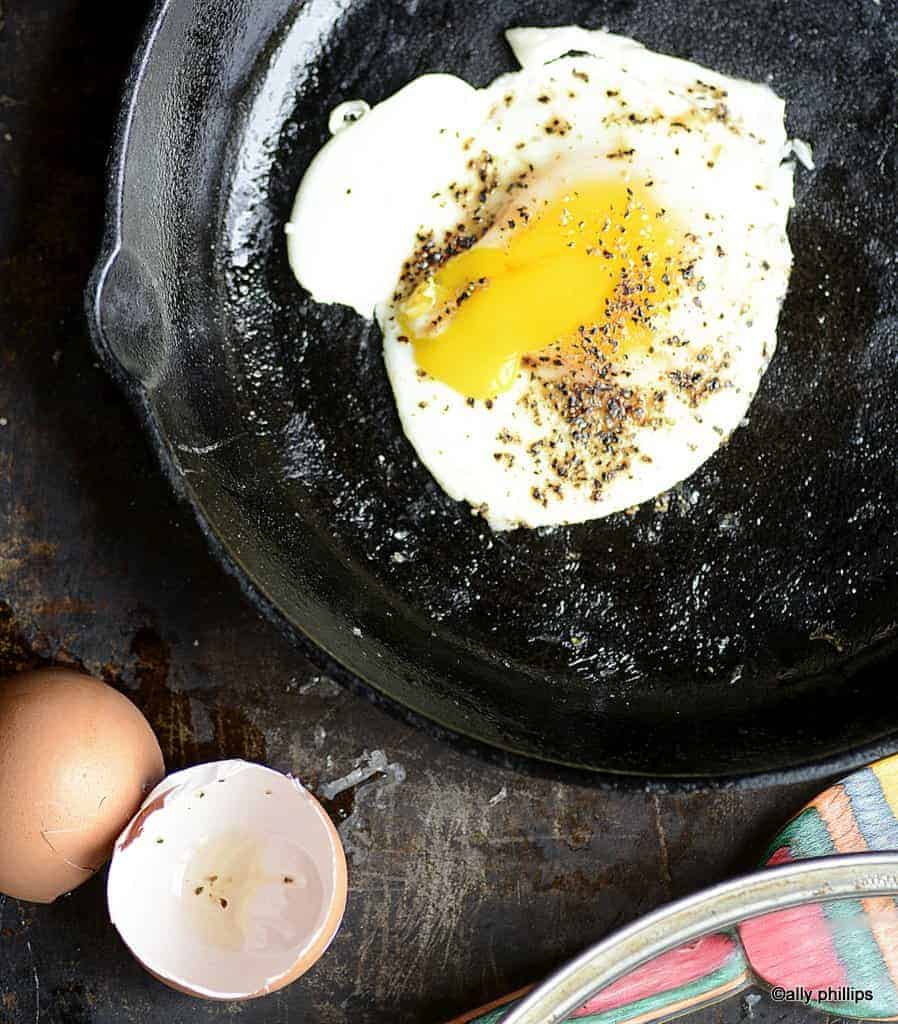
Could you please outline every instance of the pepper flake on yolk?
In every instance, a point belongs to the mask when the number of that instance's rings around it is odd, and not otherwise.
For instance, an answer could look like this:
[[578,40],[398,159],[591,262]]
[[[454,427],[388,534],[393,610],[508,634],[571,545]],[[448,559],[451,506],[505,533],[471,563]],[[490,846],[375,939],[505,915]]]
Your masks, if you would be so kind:
[[412,342],[418,367],[467,397],[485,400],[511,388],[524,355],[541,351],[554,343],[574,344],[584,329],[617,356],[649,348],[654,317],[670,305],[678,293],[676,267],[682,263],[686,244],[669,213],[655,203],[646,189],[620,181],[590,181],[566,188],[535,210],[511,206],[498,220],[504,238],[500,244],[481,243],[449,259],[416,286],[398,309],[399,325]]

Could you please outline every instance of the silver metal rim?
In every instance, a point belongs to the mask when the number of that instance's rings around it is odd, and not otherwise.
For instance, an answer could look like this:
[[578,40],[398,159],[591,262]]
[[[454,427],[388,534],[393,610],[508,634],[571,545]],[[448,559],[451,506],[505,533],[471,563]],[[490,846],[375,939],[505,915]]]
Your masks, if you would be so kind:
[[503,1018],[502,1024],[559,1024],[603,988],[665,952],[713,932],[724,930],[751,918],[804,904],[861,897],[898,895],[898,852],[894,853],[864,853],[809,859],[785,866],[762,870],[712,887],[658,909],[596,944],[538,986]]

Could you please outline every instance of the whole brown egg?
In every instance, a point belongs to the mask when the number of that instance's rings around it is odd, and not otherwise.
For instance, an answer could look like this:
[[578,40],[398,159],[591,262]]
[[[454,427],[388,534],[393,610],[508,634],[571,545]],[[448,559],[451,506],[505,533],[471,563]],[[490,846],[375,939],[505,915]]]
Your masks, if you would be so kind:
[[116,839],[140,805],[147,792],[164,776],[164,764],[159,744],[146,719],[130,700],[105,683],[71,670],[52,668],[23,672],[0,682],[0,861],[0,893],[28,901],[48,903],[86,881],[106,863]]

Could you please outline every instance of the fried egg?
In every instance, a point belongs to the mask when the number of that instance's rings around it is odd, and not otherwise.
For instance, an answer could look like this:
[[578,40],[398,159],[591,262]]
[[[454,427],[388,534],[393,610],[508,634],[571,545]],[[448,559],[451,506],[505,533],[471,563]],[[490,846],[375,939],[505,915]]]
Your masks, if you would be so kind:
[[404,432],[423,463],[450,497],[466,502],[496,530],[576,523],[628,509],[667,491],[708,460],[741,423],[776,347],[776,327],[792,264],[785,224],[794,199],[782,100],[766,86],[730,78],[602,31],[568,28],[510,30],[506,35],[521,68],[478,90],[452,75],[423,75],[378,105],[346,104],[330,119],[334,137],[319,151],[302,180],[287,230],[289,257],[296,277],[317,301],[343,303],[377,320],[383,335],[385,362]]

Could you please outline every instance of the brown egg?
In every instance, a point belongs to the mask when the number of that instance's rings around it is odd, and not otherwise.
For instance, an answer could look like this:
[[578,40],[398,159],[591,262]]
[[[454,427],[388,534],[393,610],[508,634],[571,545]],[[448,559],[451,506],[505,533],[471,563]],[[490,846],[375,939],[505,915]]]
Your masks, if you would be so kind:
[[0,683],[0,893],[28,901],[48,903],[89,879],[109,858],[115,840],[140,805],[147,792],[164,776],[164,764],[159,744],[145,718],[132,702],[107,684],[65,668],[23,672]]

